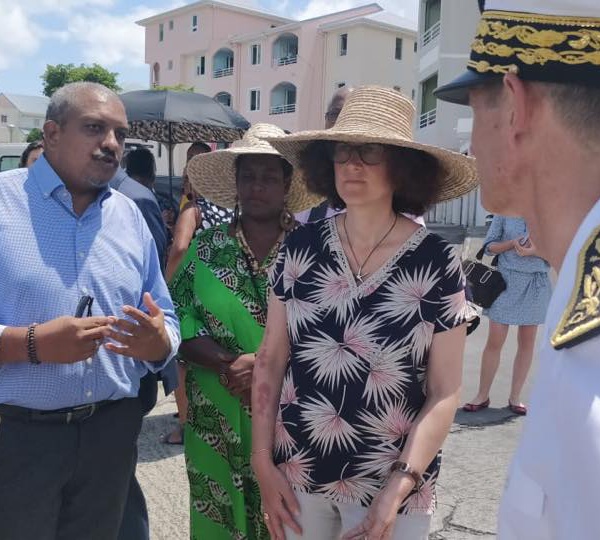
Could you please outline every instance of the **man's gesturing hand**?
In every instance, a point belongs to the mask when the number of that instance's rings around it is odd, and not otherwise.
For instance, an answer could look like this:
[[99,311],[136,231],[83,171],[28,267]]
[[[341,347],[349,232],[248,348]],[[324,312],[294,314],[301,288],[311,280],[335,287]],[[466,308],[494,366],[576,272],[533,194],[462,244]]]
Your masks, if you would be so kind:
[[123,312],[134,320],[117,319],[109,331],[108,337],[118,343],[107,342],[104,346],[107,350],[142,361],[157,362],[164,360],[170,353],[171,344],[165,326],[164,313],[155,302],[150,294],[146,292],[143,298],[144,304],[148,310],[148,314],[131,306],[123,306]]

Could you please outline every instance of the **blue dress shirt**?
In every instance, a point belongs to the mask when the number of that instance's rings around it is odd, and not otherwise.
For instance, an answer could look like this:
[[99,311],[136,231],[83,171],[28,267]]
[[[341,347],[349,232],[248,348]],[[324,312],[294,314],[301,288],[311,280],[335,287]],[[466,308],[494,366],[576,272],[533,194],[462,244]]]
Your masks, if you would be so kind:
[[171,343],[171,353],[164,362],[147,363],[112,353],[101,347],[93,358],[71,364],[58,364],[46,362],[36,366],[28,362],[0,364],[0,403],[45,410],[50,410],[101,401],[137,396],[140,378],[149,370],[158,371],[175,355],[180,343],[179,327],[168,290],[162,275],[155,244],[142,215],[131,200],[107,187],[102,190],[81,216],[74,214],[71,196],[64,184],[42,155],[32,168],[15,170],[0,174],[0,336],[6,326],[26,326],[34,322],[40,323],[65,315],[73,315],[80,297],[87,293],[94,298],[92,315],[111,315],[123,317],[122,306],[127,304],[143,309],[143,292],[149,292],[165,314],[165,324]]

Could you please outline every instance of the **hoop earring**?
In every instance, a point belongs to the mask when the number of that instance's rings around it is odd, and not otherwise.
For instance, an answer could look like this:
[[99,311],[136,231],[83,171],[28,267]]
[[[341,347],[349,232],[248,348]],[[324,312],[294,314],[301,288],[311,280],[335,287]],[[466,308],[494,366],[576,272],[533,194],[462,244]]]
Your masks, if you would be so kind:
[[233,225],[237,228],[239,221],[240,211],[238,198],[236,195],[236,199],[232,221]]
[[280,226],[283,231],[288,232],[294,229],[296,221],[294,216],[287,207],[287,205],[285,205],[281,213],[280,218]]

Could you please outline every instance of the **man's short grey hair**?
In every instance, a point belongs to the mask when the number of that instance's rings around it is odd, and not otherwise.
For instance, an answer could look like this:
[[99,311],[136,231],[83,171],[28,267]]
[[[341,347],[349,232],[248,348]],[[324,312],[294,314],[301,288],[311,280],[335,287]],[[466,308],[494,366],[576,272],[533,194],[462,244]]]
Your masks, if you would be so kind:
[[544,93],[550,99],[557,114],[563,124],[575,134],[585,144],[592,143],[597,152],[597,145],[600,141],[600,88],[596,87],[564,83],[540,83]]
[[66,85],[56,90],[51,97],[46,114],[46,121],[51,120],[62,126],[66,121],[71,110],[77,106],[80,98],[83,94],[93,91],[100,96],[107,99],[120,99],[116,93],[102,84],[93,82],[74,82]]

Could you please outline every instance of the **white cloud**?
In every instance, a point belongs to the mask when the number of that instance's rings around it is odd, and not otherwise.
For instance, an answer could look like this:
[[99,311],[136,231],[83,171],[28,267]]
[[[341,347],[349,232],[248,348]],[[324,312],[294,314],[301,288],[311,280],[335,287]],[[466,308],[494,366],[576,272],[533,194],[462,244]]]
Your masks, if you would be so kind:
[[2,25],[4,30],[0,34],[0,70],[6,69],[18,62],[21,58],[35,53],[39,47],[40,43],[40,29],[29,21],[28,17],[24,9],[20,6],[15,6],[15,2],[11,0],[0,0],[0,13],[2,13]]

